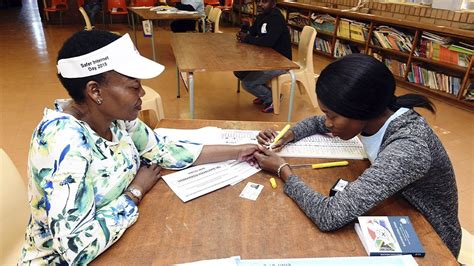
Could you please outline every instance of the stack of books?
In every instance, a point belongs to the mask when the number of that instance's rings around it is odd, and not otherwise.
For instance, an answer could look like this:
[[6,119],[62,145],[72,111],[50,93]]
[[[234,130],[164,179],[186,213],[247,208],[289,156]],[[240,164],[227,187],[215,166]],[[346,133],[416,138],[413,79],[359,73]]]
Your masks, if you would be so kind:
[[345,56],[349,54],[355,53],[359,53],[361,51],[355,46],[351,45],[342,43],[338,40],[336,40],[334,51],[334,56],[337,57],[341,57]]
[[299,27],[303,27],[310,24],[309,21],[310,20],[308,16],[305,16],[300,13],[296,12],[292,12],[294,13],[289,13],[288,20],[288,24],[291,25]]
[[408,216],[362,216],[358,218],[359,223],[355,223],[355,229],[365,249],[369,256],[403,255],[408,255],[424,257],[425,252],[419,240],[411,222]]
[[334,33],[336,19],[333,17],[327,14],[319,15],[315,13],[311,13],[311,25],[319,32],[321,31],[326,32],[332,34]]
[[419,47],[418,49],[420,56],[437,61],[445,62],[464,67],[468,66],[471,59],[472,55],[474,55],[474,45],[464,42],[455,42],[449,38],[444,37],[428,32],[423,32]]
[[[373,32],[373,36],[372,40],[374,44],[383,47],[383,48],[397,50],[403,52],[410,53],[412,48],[413,36],[409,34],[406,34],[394,28],[387,26],[378,26]],[[414,55],[418,57],[418,52],[414,50]]]

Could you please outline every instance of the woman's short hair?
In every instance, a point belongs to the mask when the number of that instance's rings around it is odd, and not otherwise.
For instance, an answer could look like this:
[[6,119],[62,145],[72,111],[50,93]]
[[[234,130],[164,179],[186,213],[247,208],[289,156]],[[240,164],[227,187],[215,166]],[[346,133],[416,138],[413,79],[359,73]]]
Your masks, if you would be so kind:
[[388,108],[394,111],[401,107],[413,108],[414,107],[422,107],[434,112],[433,104],[424,96],[413,94],[404,95],[399,97],[395,96],[396,83],[392,73],[383,63],[368,55],[362,54],[351,54],[335,61],[328,65],[321,73],[317,81],[316,88],[316,93],[320,101],[329,109],[345,117],[360,120],[367,120],[375,118],[379,116]]
[[[120,38],[120,36],[107,31],[95,30],[90,31],[81,31],[74,34],[64,43],[58,54],[57,60],[70,58],[84,55],[99,49],[111,43]],[[85,92],[86,84],[90,81],[103,82],[105,78],[105,73],[81,78],[65,78],[58,74],[58,77],[64,87],[72,99],[77,102],[82,102],[85,98]]]

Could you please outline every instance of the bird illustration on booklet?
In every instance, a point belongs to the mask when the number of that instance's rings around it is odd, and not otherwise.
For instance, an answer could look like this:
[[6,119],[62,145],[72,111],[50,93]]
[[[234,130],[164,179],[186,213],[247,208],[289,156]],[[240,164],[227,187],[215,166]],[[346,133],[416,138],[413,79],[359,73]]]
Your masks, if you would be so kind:
[[410,255],[422,257],[426,254],[420,242],[408,216],[361,216],[357,218],[359,222],[354,225],[356,231],[363,245],[369,256],[402,255]]

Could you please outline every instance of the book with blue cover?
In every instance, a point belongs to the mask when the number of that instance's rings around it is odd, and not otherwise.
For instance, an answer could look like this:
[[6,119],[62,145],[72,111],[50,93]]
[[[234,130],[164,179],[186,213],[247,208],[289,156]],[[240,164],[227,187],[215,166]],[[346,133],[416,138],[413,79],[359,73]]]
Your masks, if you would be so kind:
[[403,255],[409,255],[421,257],[425,255],[424,249],[420,242],[411,222],[408,216],[362,216],[358,217],[359,223],[356,223],[354,227],[363,245],[369,256]]

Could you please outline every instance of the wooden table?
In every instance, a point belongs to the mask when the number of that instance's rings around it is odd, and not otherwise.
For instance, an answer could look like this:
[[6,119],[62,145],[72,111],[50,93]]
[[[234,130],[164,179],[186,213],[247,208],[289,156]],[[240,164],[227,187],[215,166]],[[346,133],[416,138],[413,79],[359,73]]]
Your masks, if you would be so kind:
[[[259,172],[240,183],[220,189],[186,203],[182,202],[162,180],[145,197],[139,207],[140,215],[136,224],[127,230],[119,241],[92,262],[97,265],[167,265],[206,259],[225,258],[238,255],[243,259],[317,257],[363,256],[367,255],[351,223],[334,232],[321,232],[283,191],[283,183],[277,179],[278,188],[272,189],[268,180],[272,176],[264,172]],[[410,217],[426,253],[425,258],[415,258],[419,265],[458,265],[456,260],[424,217],[399,196],[394,196],[370,211],[367,215],[406,215]],[[353,180],[360,175],[369,164],[366,160],[351,160],[349,167],[329,168],[317,170],[298,169],[294,172],[306,181],[310,186],[326,195],[338,178]],[[160,122],[159,127],[182,128],[198,128],[206,126],[214,126],[233,129],[250,129],[257,130],[269,127],[280,129],[285,123],[194,120],[175,120],[165,119]],[[248,181],[265,185],[264,189],[256,201],[243,199],[238,196]],[[288,158],[289,163],[325,162],[329,160],[315,159]]]
[[[135,21],[134,17],[135,15],[144,20],[151,20],[151,43],[153,56],[153,60],[156,61],[156,57],[154,41],[154,37],[153,20],[171,20],[188,19],[192,19],[197,20],[202,18],[199,14],[192,14],[170,13],[157,13],[156,11],[152,11],[148,8],[136,7],[127,7],[128,11],[132,12],[132,26],[134,34],[135,46],[138,47],[137,42],[136,32],[135,25]],[[203,27],[205,27],[205,22],[203,18]]]
[[291,76],[290,103],[288,121],[291,120],[293,106],[295,83],[295,77],[292,69],[299,69],[298,65],[285,57],[271,48],[242,43],[237,41],[235,34],[227,33],[218,34],[212,33],[199,34],[187,33],[174,33],[171,38],[171,45],[176,59],[177,69],[177,96],[180,97],[179,72],[187,72],[190,98],[190,118],[194,119],[194,84],[193,73],[199,71],[251,71],[274,70],[289,70]]

